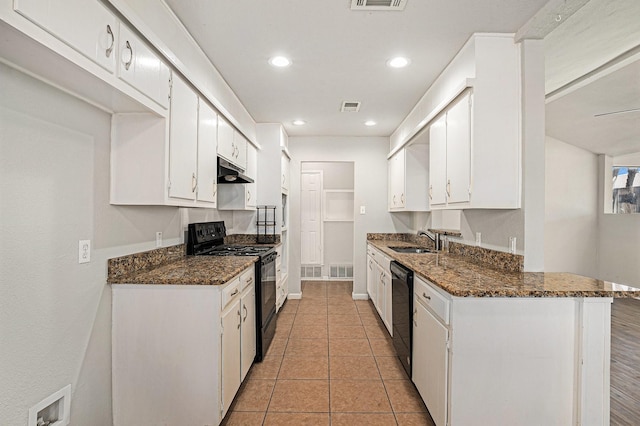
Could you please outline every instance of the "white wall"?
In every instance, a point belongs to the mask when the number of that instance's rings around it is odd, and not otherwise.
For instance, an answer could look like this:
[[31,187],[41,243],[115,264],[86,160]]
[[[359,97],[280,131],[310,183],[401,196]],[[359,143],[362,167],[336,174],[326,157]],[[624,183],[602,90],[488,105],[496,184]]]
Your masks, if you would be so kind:
[[[176,207],[110,206],[109,199],[110,116],[84,103],[4,65],[0,65],[0,208],[0,425],[22,426],[27,424],[28,408],[68,384],[72,384],[71,425],[108,426],[112,424],[111,387],[111,293],[106,281],[106,263],[109,258],[155,248],[155,231],[163,231],[165,246],[181,241],[183,225],[190,219],[230,219],[231,215],[221,215],[213,210],[184,210],[182,216]],[[79,239],[90,239],[92,243],[91,263],[77,264]]]
[[569,272],[592,277],[598,277],[597,255],[598,239],[598,167],[597,156],[590,152],[547,136],[546,140],[545,201],[545,231],[544,236],[545,272]]
[[602,208],[605,204],[604,195],[604,185],[610,182],[611,172],[610,166],[614,161],[605,161],[605,155],[600,155],[598,163],[598,176],[600,187],[598,194],[598,253],[598,262],[599,278],[627,285],[640,286],[640,214],[605,214]]
[[290,188],[290,256],[289,288],[292,293],[300,293],[300,169],[302,161],[354,161],[354,200],[357,212],[362,205],[366,206],[366,215],[355,215],[354,226],[354,294],[366,295],[366,234],[378,232],[409,232],[412,228],[412,215],[407,213],[396,213],[392,214],[387,211],[387,155],[389,147],[389,139],[382,137],[289,137],[289,148],[292,158]]

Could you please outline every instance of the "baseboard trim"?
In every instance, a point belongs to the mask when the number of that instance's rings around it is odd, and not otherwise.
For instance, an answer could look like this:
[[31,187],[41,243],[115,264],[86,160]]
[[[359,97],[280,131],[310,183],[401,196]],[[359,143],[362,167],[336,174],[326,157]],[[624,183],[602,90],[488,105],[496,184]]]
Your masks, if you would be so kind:
[[297,300],[302,298],[302,293],[289,293],[287,297],[287,299]]
[[369,298],[368,294],[366,293],[352,293],[352,296],[353,300],[368,300]]

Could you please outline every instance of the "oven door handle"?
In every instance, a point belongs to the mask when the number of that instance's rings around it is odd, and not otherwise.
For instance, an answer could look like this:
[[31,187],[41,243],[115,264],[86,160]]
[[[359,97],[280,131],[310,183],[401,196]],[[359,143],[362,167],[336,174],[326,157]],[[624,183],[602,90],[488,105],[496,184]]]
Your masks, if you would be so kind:
[[245,315],[242,321],[242,322],[246,322],[246,320],[248,316],[248,310],[246,306],[247,305],[243,305],[243,308],[245,312]]

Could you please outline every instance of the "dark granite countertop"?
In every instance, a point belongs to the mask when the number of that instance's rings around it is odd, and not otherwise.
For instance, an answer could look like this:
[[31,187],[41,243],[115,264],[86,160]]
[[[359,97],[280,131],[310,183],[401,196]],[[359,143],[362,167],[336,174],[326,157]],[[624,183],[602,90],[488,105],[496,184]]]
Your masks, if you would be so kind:
[[257,256],[185,256],[154,267],[120,275],[116,277],[109,278],[108,283],[113,284],[143,284],[198,285],[222,285],[252,265],[258,260]]
[[442,253],[422,254],[410,254],[398,253],[388,248],[392,246],[416,246],[415,242],[400,241],[395,239],[369,239],[368,242],[392,259],[401,263],[412,270],[419,276],[433,283],[453,296],[464,297],[613,297],[617,298],[640,297],[640,289],[610,282],[568,273],[550,273],[510,272],[471,262],[460,256]]

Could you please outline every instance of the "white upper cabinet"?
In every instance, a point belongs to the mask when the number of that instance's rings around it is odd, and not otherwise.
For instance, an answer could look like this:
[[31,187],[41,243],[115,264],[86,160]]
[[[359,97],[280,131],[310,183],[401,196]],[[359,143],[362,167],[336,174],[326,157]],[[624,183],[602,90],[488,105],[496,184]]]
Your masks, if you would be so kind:
[[281,173],[281,185],[282,193],[287,194],[289,189],[290,170],[290,160],[288,155],[283,151],[281,154],[281,165],[280,169]]
[[454,205],[458,203],[469,203],[471,194],[471,94],[468,92],[452,104],[448,110],[437,120],[432,124],[429,130],[430,138],[430,162],[429,187],[430,203],[434,208],[447,205]]
[[428,90],[409,115],[391,136],[391,144],[393,148],[403,146],[428,126],[430,150],[429,168],[430,208],[441,208],[463,209],[467,208],[506,209],[521,208],[522,139],[521,50],[511,35],[485,34],[474,34]]
[[447,121],[446,125],[447,129],[447,157],[446,161],[447,175],[447,186],[448,202],[453,203],[470,202],[471,184],[470,176],[471,170],[471,108],[471,95],[468,93],[455,102],[447,112]]
[[429,130],[430,138],[429,146],[430,156],[429,181],[429,190],[430,204],[432,207],[446,204],[447,196],[446,190],[447,178],[446,170],[447,154],[446,148],[447,144],[446,123],[446,114],[443,115],[431,125]]
[[233,157],[232,162],[241,168],[246,171],[247,169],[247,146],[249,145],[246,139],[238,131],[234,131],[234,153]]
[[405,201],[405,166],[404,149],[398,152],[388,160],[389,184],[389,210],[404,209]]
[[169,161],[169,176],[170,182],[169,193],[170,197],[192,200],[196,199],[197,181],[198,118],[198,98],[196,94],[181,78],[174,74],[172,82],[171,96],[170,131],[169,144],[170,148]]
[[214,208],[217,198],[217,137],[218,117],[214,110],[202,99],[199,99],[198,112],[197,182],[197,200],[212,203]]
[[235,150],[234,139],[234,130],[227,120],[220,118],[218,121],[218,146],[217,150],[218,156],[222,157],[228,161],[233,162]]
[[429,206],[427,192],[429,161],[429,145],[425,144],[427,140],[426,136],[421,136],[405,148],[401,149],[388,160],[389,181],[388,184],[388,211],[429,211]]
[[247,165],[247,140],[225,120],[221,119],[219,120],[218,137],[218,155],[246,171]]
[[115,71],[118,22],[113,14],[98,1],[82,0],[15,0],[13,9],[99,65],[111,72]]
[[125,81],[156,102],[166,109],[168,107],[169,99],[169,86],[170,72],[168,66],[151,50],[149,46],[124,25],[120,24],[118,73],[118,77]]

